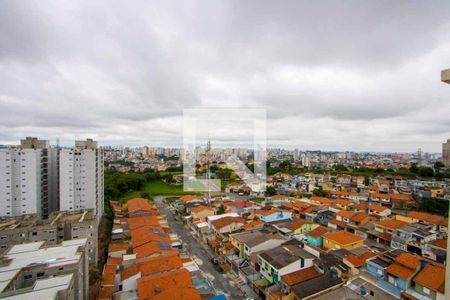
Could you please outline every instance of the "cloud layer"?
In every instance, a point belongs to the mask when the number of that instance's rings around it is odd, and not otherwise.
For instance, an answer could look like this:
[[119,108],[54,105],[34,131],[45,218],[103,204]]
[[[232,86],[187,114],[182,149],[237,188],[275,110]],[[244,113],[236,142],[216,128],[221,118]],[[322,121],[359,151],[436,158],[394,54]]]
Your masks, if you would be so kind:
[[126,3],[122,1],[38,1],[0,1],[0,143],[13,143],[25,136],[33,135],[54,140],[70,141],[76,138],[94,137],[103,144],[152,145],[176,146],[182,143],[182,113],[185,108],[223,107],[232,108],[267,108],[269,145],[305,149],[394,151],[413,151],[420,147],[428,151],[440,151],[440,144],[450,136],[450,87],[439,82],[440,70],[450,66],[450,1],[444,1],[326,1],[135,1]]

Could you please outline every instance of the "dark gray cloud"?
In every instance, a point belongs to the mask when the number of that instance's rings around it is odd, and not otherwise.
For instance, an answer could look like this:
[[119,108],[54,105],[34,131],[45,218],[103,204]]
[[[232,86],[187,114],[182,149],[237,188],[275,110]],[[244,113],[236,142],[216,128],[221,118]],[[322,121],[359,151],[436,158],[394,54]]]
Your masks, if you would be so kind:
[[446,1],[260,1],[137,1],[130,3],[119,1],[5,1],[0,1],[0,120],[1,142],[13,142],[26,135],[32,134],[53,139],[58,136],[66,140],[93,136],[106,143],[174,145],[181,143],[181,116],[184,108],[201,107],[258,107],[268,109],[269,144],[292,147],[392,151],[413,151],[418,147],[437,152],[442,141],[450,135],[449,106],[450,89],[439,82],[439,70],[450,66],[450,2]]

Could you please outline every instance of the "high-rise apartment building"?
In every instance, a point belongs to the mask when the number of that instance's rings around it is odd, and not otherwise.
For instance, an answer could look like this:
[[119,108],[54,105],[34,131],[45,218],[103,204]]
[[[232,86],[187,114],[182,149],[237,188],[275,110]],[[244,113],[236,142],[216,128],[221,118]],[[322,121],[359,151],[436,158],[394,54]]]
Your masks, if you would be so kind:
[[103,214],[103,177],[104,173],[103,160],[103,151],[98,147],[97,143],[91,139],[84,141],[75,141],[75,148],[50,147],[49,142],[35,138],[27,137],[19,146],[0,149],[0,216],[17,216],[27,214],[38,214],[46,219],[52,211],[74,211],[82,209],[93,209],[99,220]]
[[448,139],[446,143],[443,143],[442,154],[442,160],[445,166],[450,166],[450,139]]
[[54,188],[49,180],[52,172],[56,172],[56,169],[51,170],[50,158],[52,154],[48,141],[35,138],[28,137],[24,140],[21,140],[20,146],[0,149],[0,216],[16,216],[24,214],[39,214],[46,217],[53,208],[49,201],[49,194],[51,189]]
[[103,150],[98,147],[97,143],[91,139],[84,141],[75,141],[75,148],[64,148],[59,151],[59,210],[64,211],[73,211],[83,209],[94,209],[98,219],[103,215],[103,186],[104,185],[103,178],[104,173],[103,160]]

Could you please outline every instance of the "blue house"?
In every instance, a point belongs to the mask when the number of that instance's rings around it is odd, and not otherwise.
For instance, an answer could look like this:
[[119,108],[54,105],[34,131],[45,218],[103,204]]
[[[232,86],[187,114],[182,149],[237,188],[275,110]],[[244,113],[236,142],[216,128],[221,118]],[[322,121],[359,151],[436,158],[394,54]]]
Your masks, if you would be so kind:
[[267,223],[284,220],[292,219],[292,214],[291,212],[283,211],[275,209],[270,209],[272,210],[259,210],[255,212],[259,219],[264,222]]
[[402,292],[410,288],[413,284],[412,280],[415,276],[422,269],[423,264],[419,256],[416,256],[409,253],[403,253],[396,257],[393,263],[385,269],[385,276],[377,282],[379,287],[400,298]]
[[307,239],[307,243],[313,246],[317,247],[322,248],[323,244],[323,235],[331,231],[331,230],[332,229],[321,226],[318,227],[306,234]]
[[385,276],[386,272],[386,268],[390,266],[393,262],[389,260],[381,257],[376,257],[374,258],[366,261],[366,267],[362,268],[362,271],[378,279],[379,280],[383,280]]

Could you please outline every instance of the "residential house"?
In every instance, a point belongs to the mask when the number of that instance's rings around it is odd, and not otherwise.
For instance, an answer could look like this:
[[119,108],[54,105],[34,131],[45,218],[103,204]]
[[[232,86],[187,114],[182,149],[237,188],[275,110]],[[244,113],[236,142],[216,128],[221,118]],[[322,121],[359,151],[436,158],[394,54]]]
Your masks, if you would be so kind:
[[213,208],[201,205],[199,206],[193,207],[190,209],[192,218],[195,219],[199,219],[203,221],[207,219],[205,218],[209,216],[215,215],[215,212]]
[[151,275],[138,280],[138,293],[139,299],[152,299],[156,300],[173,299],[181,299],[200,300],[201,298],[194,286],[192,279],[189,273],[186,269],[180,269],[178,270],[174,270],[167,272]]
[[295,235],[305,234],[320,226],[320,225],[313,222],[302,219],[298,219],[289,224],[290,225],[285,226],[286,229],[288,229],[290,234]]
[[323,236],[331,231],[331,230],[332,229],[321,226],[318,226],[313,230],[306,234],[307,238],[307,243],[315,247],[322,248],[323,246]]
[[374,222],[375,226],[373,231],[369,233],[373,236],[378,243],[381,243],[390,245],[391,240],[392,236],[398,228],[405,227],[403,226],[409,225],[408,224],[402,221],[393,219],[387,219],[383,220]]
[[447,246],[447,239],[438,239],[433,241],[432,241],[427,244],[426,245],[422,255],[427,258],[431,259],[437,262],[445,264],[444,263],[446,262]]
[[[442,300],[446,299],[444,292],[445,288],[445,267],[436,265],[429,264],[424,267],[413,279],[414,285],[406,290],[402,295],[408,299],[415,299],[438,300]],[[413,298],[408,298],[409,295]]]
[[344,283],[340,278],[330,273],[309,280],[298,284],[292,287],[292,300],[300,300],[313,299],[325,294],[342,286]]
[[258,263],[260,267],[260,273],[266,280],[272,284],[276,284],[280,281],[280,277],[286,274],[313,266],[313,260],[315,257],[297,245],[289,244],[284,244],[269,250],[264,251],[258,255]]
[[221,235],[227,234],[241,230],[245,223],[244,219],[240,217],[232,217],[231,216],[227,217],[221,218],[211,222],[212,228],[215,233]]
[[326,249],[345,249],[349,250],[357,248],[362,247],[365,239],[361,237],[345,231],[337,231],[332,233],[324,235],[323,238],[323,247]]
[[395,249],[399,249],[421,255],[423,254],[423,251],[428,243],[437,239],[436,234],[429,230],[433,227],[425,224],[414,223],[396,229],[394,234],[392,236],[391,243],[391,247]]
[[265,210],[266,209],[262,209],[255,211],[255,213],[260,220],[266,223],[290,219],[292,219],[292,213],[287,211],[275,209]]
[[293,272],[287,274],[282,276],[280,282],[281,284],[279,288],[271,292],[269,296],[270,299],[276,300],[280,299],[285,300],[289,300],[293,298],[291,294],[292,291],[292,287],[303,282],[322,276],[322,274],[317,270],[315,266],[310,267],[306,268]]
[[412,286],[415,275],[419,272],[421,268],[421,264],[420,257],[407,253],[403,253],[397,256],[392,264],[386,268],[386,274],[384,280],[379,282],[381,288],[386,290],[400,298],[401,292],[407,290]]
[[377,216],[381,218],[385,218],[389,216],[391,213],[391,209],[388,208],[384,206],[378,205],[368,205],[368,211],[367,211],[369,215],[373,215]]

